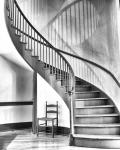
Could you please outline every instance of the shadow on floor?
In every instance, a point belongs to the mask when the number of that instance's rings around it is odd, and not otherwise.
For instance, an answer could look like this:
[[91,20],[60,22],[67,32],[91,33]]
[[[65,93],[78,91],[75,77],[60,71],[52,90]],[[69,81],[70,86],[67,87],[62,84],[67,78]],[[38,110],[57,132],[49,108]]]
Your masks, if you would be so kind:
[[16,134],[9,134],[11,135],[6,135],[0,136],[0,150],[6,150],[8,145],[13,141],[11,140],[15,140],[13,139],[18,135]]

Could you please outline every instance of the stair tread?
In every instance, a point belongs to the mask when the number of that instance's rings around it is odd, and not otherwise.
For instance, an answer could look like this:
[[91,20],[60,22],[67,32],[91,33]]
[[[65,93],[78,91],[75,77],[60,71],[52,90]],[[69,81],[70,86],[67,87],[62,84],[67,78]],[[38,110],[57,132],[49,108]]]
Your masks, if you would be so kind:
[[89,106],[79,107],[75,107],[75,109],[88,109],[101,108],[107,108],[116,107],[113,105],[101,105],[97,106]]
[[81,84],[79,85],[75,85],[76,88],[83,87],[90,87],[92,85],[86,84]]
[[27,51],[31,51],[32,53],[32,49],[24,49]]
[[81,138],[94,139],[103,139],[101,140],[106,139],[118,140],[116,139],[120,140],[120,135],[96,135],[82,134],[73,134],[73,137],[77,138]]
[[74,92],[77,93],[92,93],[101,92],[99,91],[83,91],[79,92]]
[[113,113],[111,114],[96,114],[84,115],[75,115],[75,117],[101,117],[114,116],[119,116],[119,114]]
[[78,101],[91,100],[97,100],[106,99],[107,100],[109,98],[105,98],[99,97],[97,98],[88,98],[76,99],[74,100]]
[[120,123],[115,123],[111,124],[74,124],[75,127],[92,127],[90,128],[94,127],[92,128],[97,127],[97,128],[104,127],[120,127]]

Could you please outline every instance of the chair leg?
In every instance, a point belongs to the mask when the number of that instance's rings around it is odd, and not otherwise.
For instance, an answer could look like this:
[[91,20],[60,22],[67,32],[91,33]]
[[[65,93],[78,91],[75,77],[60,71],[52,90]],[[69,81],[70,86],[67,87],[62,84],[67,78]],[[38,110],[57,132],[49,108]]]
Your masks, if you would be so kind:
[[54,120],[52,120],[52,138],[54,138]]
[[37,120],[37,137],[39,134],[39,120]]

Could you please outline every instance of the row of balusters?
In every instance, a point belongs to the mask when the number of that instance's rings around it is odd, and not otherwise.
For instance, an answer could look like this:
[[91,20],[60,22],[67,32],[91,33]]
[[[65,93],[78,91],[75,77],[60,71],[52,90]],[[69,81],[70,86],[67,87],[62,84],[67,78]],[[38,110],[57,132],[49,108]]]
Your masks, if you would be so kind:
[[53,47],[41,36],[29,22],[25,16],[24,16],[20,10],[16,1],[14,0],[8,0],[7,2],[8,16],[11,20],[12,24],[12,26],[15,30],[15,33],[20,36],[20,41],[23,43],[25,43],[25,46],[26,50],[31,50],[32,56],[38,56],[38,60],[44,63],[45,67],[50,69],[50,73],[52,74],[56,74],[56,78],[59,79],[60,79],[62,85],[63,83],[66,87],[66,91],[70,91],[68,90],[72,89],[73,83],[72,79],[73,81],[74,74],[71,67],[64,57]]
[[98,11],[95,9],[102,10],[102,8],[105,4],[105,0],[102,0],[102,3],[100,0],[96,0],[96,8],[92,1],[88,0],[76,0],[76,1],[58,13],[56,17],[50,22],[48,24],[47,28],[48,40],[56,47],[65,51],[70,52],[70,46],[74,46],[79,45],[92,36],[96,30],[99,24],[99,16],[100,18]]

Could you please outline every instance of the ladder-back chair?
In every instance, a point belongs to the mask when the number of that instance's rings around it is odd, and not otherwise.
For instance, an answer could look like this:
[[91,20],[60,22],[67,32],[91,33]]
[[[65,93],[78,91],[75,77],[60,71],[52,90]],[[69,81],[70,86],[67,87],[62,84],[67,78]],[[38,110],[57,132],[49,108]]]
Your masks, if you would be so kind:
[[[57,104],[48,104],[46,101],[46,112],[45,117],[37,118],[37,137],[39,134],[39,126],[44,125],[46,125],[43,127],[47,128],[48,126],[48,122],[51,122],[52,124],[51,128],[52,126],[52,136],[54,139],[54,126],[56,125],[57,128],[58,126],[58,102],[55,103]],[[39,121],[43,121],[43,123],[39,124]],[[52,115],[52,114],[55,116],[51,117],[48,115]]]

